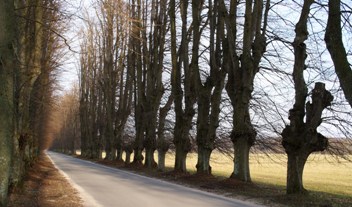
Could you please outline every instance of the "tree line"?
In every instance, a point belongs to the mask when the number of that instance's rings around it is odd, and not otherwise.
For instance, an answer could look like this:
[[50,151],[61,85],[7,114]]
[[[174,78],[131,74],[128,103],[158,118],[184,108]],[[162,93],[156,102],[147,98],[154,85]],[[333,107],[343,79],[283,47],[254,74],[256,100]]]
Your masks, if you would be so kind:
[[63,47],[63,42],[59,32],[64,28],[61,24],[63,16],[59,13],[60,9],[59,1],[51,1],[47,0],[41,1],[35,0],[23,1],[2,1],[0,5],[0,128],[0,206],[6,206],[9,191],[16,186],[20,186],[28,168],[34,163],[43,149],[47,148],[49,144],[48,138],[52,121],[50,117],[51,109],[54,98],[55,82],[57,70],[61,64],[62,53],[60,52]]
[[[330,117],[330,125],[342,130],[350,117],[352,72],[349,61],[350,57],[345,48],[344,38],[349,38],[351,6],[343,1],[319,1],[307,0],[289,3],[271,0],[203,0],[156,0],[144,1],[100,0],[95,2],[95,16],[86,15],[81,44],[79,88],[73,98],[77,104],[62,103],[64,109],[72,107],[64,120],[75,120],[70,124],[65,125],[58,131],[53,148],[65,150],[73,154],[77,148],[81,148],[81,156],[92,159],[102,159],[102,151],[106,152],[105,159],[123,161],[127,164],[143,165],[148,168],[165,169],[165,153],[172,147],[175,152],[174,172],[187,172],[186,165],[187,154],[191,151],[193,140],[198,155],[197,174],[211,174],[210,157],[219,140],[231,140],[234,160],[232,178],[250,182],[249,157],[251,148],[258,140],[258,135],[267,129],[259,127],[264,124],[272,133],[281,137],[282,146],[287,154],[287,194],[304,192],[302,176],[305,163],[311,153],[326,150],[330,141],[317,127],[329,122],[327,116],[341,109],[340,115]],[[337,75],[344,97],[339,90],[329,92],[326,88],[333,88],[336,83],[322,83],[327,72]],[[283,94],[285,83],[290,97],[271,97],[270,93]],[[281,108],[279,104],[290,98],[290,110]],[[226,125],[230,132],[227,136],[221,136],[221,127]],[[326,67],[326,62],[330,55],[334,68]],[[283,127],[274,126],[274,120],[282,120]],[[281,79],[280,87],[274,86],[274,79]],[[350,106],[343,108],[338,102],[344,104],[346,99]],[[158,164],[154,158],[154,151],[158,151]],[[260,84],[269,86],[257,90]],[[348,135],[349,124],[343,133]],[[122,152],[126,152],[125,161],[122,157]],[[226,114],[228,122],[222,121]],[[258,77],[265,81],[259,84]],[[319,77],[311,80],[310,75]]]

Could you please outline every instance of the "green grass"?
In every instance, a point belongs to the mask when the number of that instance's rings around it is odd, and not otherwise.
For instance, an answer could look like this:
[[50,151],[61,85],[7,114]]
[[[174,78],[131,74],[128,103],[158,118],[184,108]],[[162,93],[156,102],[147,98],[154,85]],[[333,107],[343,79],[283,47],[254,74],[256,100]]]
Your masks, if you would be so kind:
[[[352,197],[352,163],[347,161],[338,161],[330,155],[313,154],[310,157],[305,167],[303,178],[304,185],[307,190],[314,191],[318,191],[343,196]],[[262,154],[252,154],[250,160],[250,167],[252,179],[254,182],[264,184],[280,186],[284,187],[286,184],[286,156],[279,154],[273,154],[269,156]],[[233,163],[231,158],[216,152],[213,152],[211,159],[211,163],[213,175],[224,177],[229,177],[233,170]],[[187,169],[191,172],[195,172],[196,170],[195,166],[197,162],[197,155],[194,153],[189,153],[187,160]],[[173,167],[174,161],[174,154],[168,153],[166,160],[166,167]]]

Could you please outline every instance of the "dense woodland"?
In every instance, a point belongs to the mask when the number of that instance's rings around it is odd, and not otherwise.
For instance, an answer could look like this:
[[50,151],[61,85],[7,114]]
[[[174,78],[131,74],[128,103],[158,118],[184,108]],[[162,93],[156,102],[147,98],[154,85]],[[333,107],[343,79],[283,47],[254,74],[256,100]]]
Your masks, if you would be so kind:
[[[250,183],[249,154],[253,148],[277,150],[277,140],[287,155],[287,194],[304,192],[302,178],[305,162],[311,153],[327,151],[343,158],[350,152],[352,91],[351,48],[352,27],[351,22],[352,6],[349,1],[331,0],[284,1],[280,0],[128,0],[95,0],[82,14],[82,27],[79,34],[80,40],[79,63],[79,84],[59,97],[54,94],[56,76],[62,63],[63,48],[72,50],[64,36],[66,20],[73,17],[66,13],[57,1],[24,1],[4,1],[0,7],[0,118],[0,206],[5,206],[9,187],[18,185],[27,169],[42,150],[47,148],[53,138],[53,149],[73,154],[80,148],[82,157],[90,159],[103,159],[102,151],[106,153],[105,159],[165,171],[165,154],[171,150],[175,152],[174,172],[186,173],[186,155],[192,151],[198,153],[197,174],[211,174],[210,155],[216,149],[225,153],[231,152],[234,159],[232,178]],[[157,150],[159,159],[154,161],[154,154]]]

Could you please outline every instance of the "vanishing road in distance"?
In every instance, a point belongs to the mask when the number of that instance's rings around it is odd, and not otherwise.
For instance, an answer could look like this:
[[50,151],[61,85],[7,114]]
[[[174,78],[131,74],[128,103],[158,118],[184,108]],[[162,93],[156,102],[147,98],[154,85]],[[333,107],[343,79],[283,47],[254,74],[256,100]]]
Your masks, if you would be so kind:
[[209,193],[200,191],[164,181],[135,174],[121,170],[112,168],[53,152],[46,152],[54,163],[69,179],[71,184],[79,191],[85,206],[90,207],[180,207],[261,207],[259,205],[254,204]]

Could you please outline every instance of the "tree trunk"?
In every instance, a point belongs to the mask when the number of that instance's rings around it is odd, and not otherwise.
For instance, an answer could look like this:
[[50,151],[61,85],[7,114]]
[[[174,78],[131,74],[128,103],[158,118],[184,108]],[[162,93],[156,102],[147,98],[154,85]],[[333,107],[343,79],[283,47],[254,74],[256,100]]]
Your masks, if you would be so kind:
[[14,49],[15,37],[16,39],[15,30],[16,25],[14,12],[15,12],[13,1],[2,1],[2,5],[0,7],[0,79],[0,124],[1,128],[0,133],[0,200],[0,206],[6,206],[8,193],[9,181],[11,173],[12,158],[13,152],[13,87],[13,72],[17,69],[15,63]]
[[168,151],[162,150],[158,150],[158,170],[162,172],[166,171],[165,170],[165,166],[166,152]]
[[180,172],[184,173],[187,172],[186,164],[186,160],[188,152],[189,151],[185,150],[183,146],[179,144],[180,145],[176,145],[176,153],[174,169],[176,172]]
[[110,143],[109,145],[108,143],[105,149],[106,155],[105,159],[111,161],[115,160],[116,158],[116,149],[112,146],[114,145]]
[[198,175],[199,174],[203,174],[210,175],[211,173],[211,169],[212,169],[210,165],[210,158],[212,150],[211,150],[208,148],[201,146],[199,146],[198,149],[198,161],[196,166]]
[[303,186],[303,172],[306,161],[308,157],[309,156],[303,155],[305,154],[299,155],[299,153],[288,153],[287,170],[287,184],[286,188],[287,194],[301,193],[305,193],[306,191]]
[[[173,139],[176,148],[175,163],[174,170],[177,172],[181,172],[185,173],[187,172],[186,163],[186,158],[188,153],[191,149],[191,144],[189,138],[189,132],[191,128],[192,124],[192,120],[194,113],[194,111],[189,113],[190,116],[186,116],[183,120],[183,124],[180,120],[181,119],[176,119],[176,122],[180,121],[178,122],[180,123],[176,123],[175,127],[174,140]],[[181,126],[177,125],[180,124]],[[186,114],[188,114],[187,111]]]
[[117,150],[117,155],[116,160],[119,162],[123,162],[123,160],[122,156],[123,152],[122,147],[118,147]]
[[231,178],[233,178],[241,180],[245,182],[251,182],[250,172],[249,165],[249,156],[250,148],[252,144],[248,142],[248,138],[246,137],[238,137],[234,143],[234,148],[235,146],[234,153],[234,170],[231,176]]
[[[147,108],[148,111],[146,116],[145,114],[145,125],[146,125],[145,129],[146,133],[145,146],[145,161],[144,166],[150,169],[152,168],[156,168],[157,167],[157,163],[156,163],[154,158],[154,154],[156,147],[156,136],[157,110],[150,108],[155,108],[150,106],[150,102],[146,108]],[[157,109],[159,107],[160,101],[160,99],[158,103],[158,107],[154,107]],[[154,101],[148,100],[149,101],[153,102]],[[148,98],[151,99],[153,98]]]
[[197,173],[202,174],[211,174],[211,168],[209,162],[211,153],[214,147],[214,143],[213,142],[215,137],[210,137],[208,133],[209,133],[209,123],[210,115],[209,117],[210,109],[210,105],[211,91],[207,88],[200,86],[200,91],[198,99],[198,106],[197,129],[197,135],[196,140],[197,138],[198,154],[198,161],[196,166],[197,170]]
[[155,168],[157,167],[157,163],[155,162],[154,155],[155,149],[151,148],[147,148],[146,150],[145,159],[145,164],[144,162],[145,167],[150,168]]
[[125,151],[126,155],[125,161],[125,165],[129,165],[131,162],[131,153],[133,152],[129,151]]
[[142,153],[142,149],[136,148],[135,147],[134,152],[133,164],[138,165],[143,165],[143,163],[144,157]]
[[125,154],[126,152],[125,165],[129,165],[131,162],[131,153],[133,152],[133,148],[132,144],[129,144],[124,147]]
[[165,106],[160,108],[159,115],[158,132],[157,130],[158,136],[157,142],[158,158],[158,170],[160,171],[164,171],[165,169],[165,156],[168,150],[169,150],[170,142],[169,140],[165,140],[165,123],[166,117],[168,113],[171,108],[173,101],[173,97],[174,96],[170,95]]
[[94,141],[93,141],[94,143],[92,147],[92,159],[102,159],[102,149],[100,141],[101,137],[100,139],[101,136],[96,136]]

